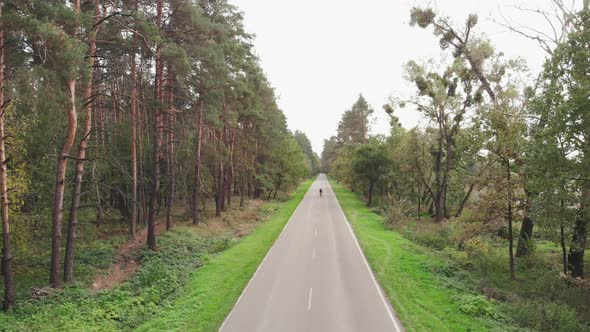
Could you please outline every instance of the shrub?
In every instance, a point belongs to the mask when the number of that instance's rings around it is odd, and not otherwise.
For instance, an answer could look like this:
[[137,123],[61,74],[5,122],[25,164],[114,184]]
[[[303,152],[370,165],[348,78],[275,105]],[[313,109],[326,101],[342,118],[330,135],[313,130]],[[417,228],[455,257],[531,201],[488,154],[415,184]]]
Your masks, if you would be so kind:
[[464,244],[464,249],[469,257],[480,257],[489,256],[491,251],[491,247],[488,241],[486,241],[482,236],[478,236],[468,240]]
[[539,331],[580,331],[587,330],[589,326],[583,326],[577,318],[575,309],[563,303],[534,301],[526,301],[514,304],[511,308],[511,313],[517,323],[524,327]]
[[260,207],[260,213],[263,215],[270,215],[277,211],[279,207],[279,204],[275,203],[269,203],[265,204]]
[[450,247],[446,247],[443,252],[447,255],[458,264],[462,267],[466,269],[471,269],[475,266],[474,265],[467,253],[464,251],[460,251],[454,248]]
[[438,250],[442,250],[446,248],[449,244],[448,239],[444,232],[438,233],[421,233],[405,230],[404,232],[404,236],[409,239],[421,245],[432,248]]
[[390,205],[383,211],[382,215],[385,215],[385,219],[387,222],[387,226],[391,227],[389,228],[394,228],[394,227],[407,219],[403,214],[398,206],[394,205]]
[[474,316],[483,317],[487,317],[495,319],[498,317],[495,300],[490,300],[482,295],[467,295],[459,298],[459,309],[463,312],[470,315]]

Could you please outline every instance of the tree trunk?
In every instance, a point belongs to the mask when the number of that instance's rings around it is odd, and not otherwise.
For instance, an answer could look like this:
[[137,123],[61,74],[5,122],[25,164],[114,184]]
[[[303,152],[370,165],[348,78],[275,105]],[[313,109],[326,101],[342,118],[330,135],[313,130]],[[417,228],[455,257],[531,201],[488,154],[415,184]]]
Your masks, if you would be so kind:
[[368,207],[371,207],[372,203],[372,196],[374,187],[374,183],[372,181],[369,183],[368,198]]
[[[9,212],[8,207],[9,203],[8,199],[7,172],[7,164],[5,146],[5,135],[4,111],[4,52],[5,48],[3,27],[0,21],[0,201],[2,212],[2,228],[3,242],[1,267],[4,278],[4,289],[3,310],[8,310],[14,304],[15,296],[15,288],[12,267],[11,240],[10,233]],[[0,4],[0,20],[2,14],[2,4]]]
[[[161,45],[158,43],[156,51],[156,61],[155,63],[156,69],[154,98],[155,104],[153,115],[154,145],[153,143],[153,169],[152,182],[150,196],[149,208],[148,231],[147,240],[150,250],[156,250],[156,211],[158,202],[160,185],[160,163],[161,159],[162,131],[162,117],[161,110],[162,94],[163,66],[161,54]],[[157,28],[161,30],[162,20],[162,14],[163,0],[157,0]]]
[[532,236],[534,225],[534,221],[530,217],[527,212],[523,219],[521,228],[519,234],[519,236],[517,244],[517,248],[516,257],[520,257],[525,256],[531,253],[531,244]]
[[57,163],[56,182],[54,194],[52,229],[52,250],[50,270],[50,285],[55,288],[61,287],[60,278],[61,246],[63,210],[65,187],[65,178],[67,169],[68,155],[74,143],[76,134],[77,127],[76,100],[75,95],[76,79],[71,79],[66,83],[69,90],[71,107],[68,111],[68,120],[69,124],[68,133],[62,147]]
[[[137,146],[138,150],[137,154],[139,158],[137,159],[138,163],[138,184],[139,206],[139,212],[138,217],[141,224],[145,226],[147,221],[148,212],[146,191],[144,179],[144,161],[143,157],[144,151],[143,147],[144,133],[144,125],[141,124],[143,118],[144,120],[147,116],[145,109],[144,112],[138,112],[138,119],[137,127],[138,131],[137,140],[138,144]],[[141,91],[141,87],[138,91]],[[142,76],[140,74],[140,79]],[[141,82],[141,79],[138,81]]]
[[221,213],[224,207],[224,178],[223,180],[224,174],[224,166],[222,161],[219,162],[217,177],[216,196],[217,201],[216,204],[216,215],[217,217],[221,216]]
[[437,222],[441,222],[444,220],[443,201],[442,193],[438,192],[433,202],[434,204],[434,211],[435,221]]
[[[586,181],[582,184],[581,193],[579,214],[576,219],[573,231],[573,236],[568,257],[569,269],[573,278],[584,278],[584,261],[585,249],[587,245],[587,219],[590,215],[590,181]],[[584,165],[590,165],[590,149],[585,149],[584,154]]]
[[197,138],[195,156],[195,172],[193,189],[192,200],[192,221],[194,225],[198,224],[199,220],[199,210],[198,206],[200,186],[201,155],[202,136],[203,126],[203,120],[204,104],[201,100],[200,109],[197,114],[196,124],[197,130]]
[[167,200],[167,207],[166,230],[170,230],[172,226],[172,210],[174,202],[175,192],[175,169],[174,146],[175,117],[174,110],[173,81],[173,73],[171,68],[169,65],[168,72],[168,100],[169,104],[168,125],[168,156],[167,165],[169,182]]
[[85,122],[82,139],[80,140],[75,169],[74,181],[68,226],[68,230],[64,263],[64,281],[67,283],[73,281],[74,276],[74,272],[73,268],[74,264],[76,233],[76,229],[78,221],[78,212],[80,205],[80,200],[87,146],[90,141],[92,122],[92,106],[93,102],[92,89],[94,77],[94,65],[96,54],[96,36],[98,32],[99,24],[99,5],[98,0],[95,0],[95,21],[94,30],[91,37],[89,45],[89,69],[90,74],[85,86],[83,94]]
[[[56,289],[61,286],[59,273],[61,262],[61,243],[62,231],[63,209],[65,189],[65,179],[67,168],[68,155],[75,141],[77,126],[76,99],[76,78],[68,78],[66,83],[68,89],[70,100],[70,107],[68,111],[68,132],[65,140],[62,146],[61,152],[58,158],[56,170],[56,183],[54,193],[52,229],[52,249],[50,269],[50,285]],[[76,0],[74,6],[76,14],[76,24],[73,32],[77,35],[79,27],[80,5],[80,0]]]
[[562,253],[563,271],[564,275],[567,275],[568,271],[567,252],[565,241],[565,235],[564,226],[560,224],[560,243],[562,251]]
[[[137,78],[136,51],[134,47],[130,54],[131,74],[131,142],[131,203],[129,227],[130,236],[134,239],[137,230],[138,210],[138,189],[137,166]],[[138,37],[136,32],[133,33],[134,46],[137,44]],[[134,10],[138,11],[138,1],[136,0],[134,6]],[[133,29],[137,29],[136,25]]]
[[514,257],[513,248],[513,220],[512,203],[512,199],[513,193],[512,195],[511,172],[511,168],[508,160],[506,167],[507,166],[508,193],[508,203],[507,214],[508,220],[509,242],[509,254],[510,276],[514,281],[515,277]]
[[584,278],[584,260],[585,248],[587,244],[587,229],[585,220],[581,217],[577,217],[574,228],[573,233],[572,241],[570,245],[570,249],[567,261],[568,261],[568,268],[571,273],[571,278]]
[[465,196],[461,202],[461,203],[458,210],[455,215],[456,218],[460,217],[460,216],[462,213],[466,204],[470,197],[475,186],[475,185],[473,182],[470,186],[468,191]]
[[419,181],[418,184],[418,204],[417,208],[418,216],[418,221],[422,220],[421,219],[421,209],[422,199],[421,186]]

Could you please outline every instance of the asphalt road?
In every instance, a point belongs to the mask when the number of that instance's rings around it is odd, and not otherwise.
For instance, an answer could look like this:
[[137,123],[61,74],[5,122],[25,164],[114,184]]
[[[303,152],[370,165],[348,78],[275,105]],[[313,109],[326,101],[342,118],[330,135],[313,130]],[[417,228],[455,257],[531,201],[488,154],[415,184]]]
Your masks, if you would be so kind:
[[[363,331],[403,331],[387,300],[375,280],[347,221],[325,176],[321,174],[313,184],[258,269],[220,329],[221,332],[239,331],[300,332],[307,331],[330,332]],[[318,196],[320,187],[324,192],[323,197]]]

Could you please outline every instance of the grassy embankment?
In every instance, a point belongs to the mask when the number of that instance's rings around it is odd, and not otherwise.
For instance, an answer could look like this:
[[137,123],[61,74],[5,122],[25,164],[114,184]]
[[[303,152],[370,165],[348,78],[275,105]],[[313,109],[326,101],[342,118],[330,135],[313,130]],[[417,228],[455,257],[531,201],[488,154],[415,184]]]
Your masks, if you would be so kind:
[[353,228],[365,255],[374,272],[377,279],[389,298],[404,327],[410,331],[480,331],[493,329],[496,324],[492,318],[496,315],[494,304],[472,293],[467,286],[456,283],[449,283],[445,275],[451,272],[444,259],[425,248],[410,241],[399,234],[386,228],[381,217],[373,212],[353,193],[343,186],[331,181],[331,185],[346,216]]
[[[173,230],[158,237],[158,251],[152,252],[142,249],[141,256],[141,267],[130,279],[111,289],[92,291],[91,284],[93,272],[112,263],[116,246],[121,243],[122,235],[112,239],[99,239],[80,248],[78,266],[87,271],[77,283],[53,294],[34,299],[27,299],[28,292],[21,286],[20,299],[16,309],[8,313],[0,313],[0,331],[94,331],[147,330],[184,330],[213,331],[220,325],[270,247],[311,184],[311,180],[304,183],[284,202],[266,202],[250,214],[235,208],[225,213],[223,219],[196,227],[177,224]],[[42,283],[35,272],[26,282],[27,286]],[[95,256],[97,248],[101,249],[101,255]],[[241,236],[252,231],[247,237]]]
[[556,242],[537,238],[534,251],[529,257],[518,258],[516,262],[516,280],[511,280],[509,273],[507,240],[498,235],[476,236],[465,242],[461,249],[457,247],[457,237],[474,224],[458,220],[448,223],[435,223],[427,217],[420,221],[408,220],[391,224],[368,208],[357,196],[341,185],[332,183],[339,200],[380,283],[388,295],[400,318],[408,330],[433,331],[590,331],[590,290],[585,282],[574,283],[558,278],[561,270],[561,251]]

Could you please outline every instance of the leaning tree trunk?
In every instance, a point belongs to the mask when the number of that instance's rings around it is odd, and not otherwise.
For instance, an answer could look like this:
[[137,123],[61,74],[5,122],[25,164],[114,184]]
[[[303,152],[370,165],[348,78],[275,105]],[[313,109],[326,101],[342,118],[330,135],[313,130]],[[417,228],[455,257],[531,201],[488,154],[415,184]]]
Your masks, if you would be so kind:
[[76,233],[76,229],[78,221],[78,212],[80,205],[80,200],[86,153],[91,134],[92,120],[92,90],[94,75],[94,61],[96,54],[96,36],[98,32],[99,22],[99,5],[98,0],[95,0],[95,27],[90,41],[89,50],[89,67],[90,75],[86,83],[83,96],[85,105],[84,109],[85,119],[85,124],[82,137],[79,144],[79,149],[77,155],[71,206],[68,224],[68,230],[64,263],[64,282],[72,282],[74,275],[73,267],[74,263]]
[[461,202],[460,206],[455,215],[456,218],[460,217],[463,211],[465,206],[471,195],[475,186],[475,183],[472,183],[470,186],[468,191]]
[[[8,310],[14,304],[15,296],[15,288],[12,267],[11,241],[8,205],[7,164],[5,146],[5,131],[4,114],[5,111],[4,104],[4,35],[1,20],[0,22],[0,201],[2,212],[2,236],[3,242],[1,268],[4,279],[4,289],[3,310]],[[0,3],[0,19],[2,7]]]

